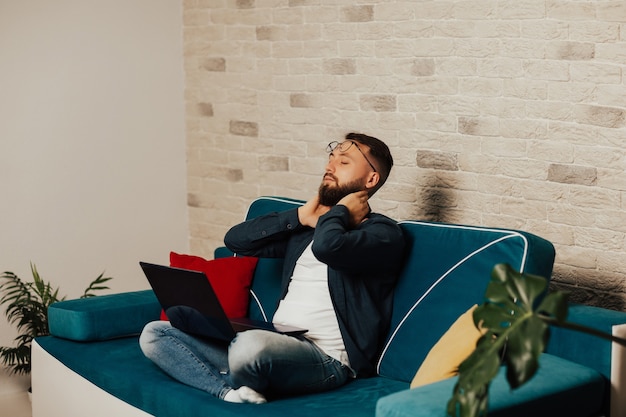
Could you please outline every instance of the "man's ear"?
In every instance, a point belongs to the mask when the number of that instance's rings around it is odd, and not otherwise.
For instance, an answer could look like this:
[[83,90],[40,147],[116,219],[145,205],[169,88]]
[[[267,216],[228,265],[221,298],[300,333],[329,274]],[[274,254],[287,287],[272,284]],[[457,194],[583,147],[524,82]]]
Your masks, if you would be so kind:
[[377,184],[378,184],[380,180],[380,176],[378,172],[370,172],[368,175],[367,180],[365,184],[365,188],[369,190],[375,188]]

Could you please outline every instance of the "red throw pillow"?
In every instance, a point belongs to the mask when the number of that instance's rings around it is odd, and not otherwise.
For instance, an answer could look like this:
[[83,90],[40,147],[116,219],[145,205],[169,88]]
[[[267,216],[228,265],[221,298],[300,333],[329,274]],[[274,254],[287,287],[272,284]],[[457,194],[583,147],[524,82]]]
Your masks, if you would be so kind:
[[[199,256],[179,254],[170,252],[170,266],[185,269],[203,272],[208,278],[228,318],[238,318],[247,316],[249,298],[249,290],[258,258],[254,257],[229,257],[207,260]],[[163,310],[161,314],[161,320],[168,320]]]

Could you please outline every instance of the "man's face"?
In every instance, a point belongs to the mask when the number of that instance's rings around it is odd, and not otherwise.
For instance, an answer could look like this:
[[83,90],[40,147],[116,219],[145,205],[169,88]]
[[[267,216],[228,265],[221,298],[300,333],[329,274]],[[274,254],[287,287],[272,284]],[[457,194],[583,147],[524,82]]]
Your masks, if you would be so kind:
[[[331,206],[335,205],[344,197],[349,194],[366,189],[367,177],[372,172],[372,168],[356,146],[351,146],[346,152],[340,152],[338,148],[329,153],[329,159],[322,182],[319,188],[319,196],[320,204],[327,206]],[[364,145],[359,145],[364,152],[370,150]]]

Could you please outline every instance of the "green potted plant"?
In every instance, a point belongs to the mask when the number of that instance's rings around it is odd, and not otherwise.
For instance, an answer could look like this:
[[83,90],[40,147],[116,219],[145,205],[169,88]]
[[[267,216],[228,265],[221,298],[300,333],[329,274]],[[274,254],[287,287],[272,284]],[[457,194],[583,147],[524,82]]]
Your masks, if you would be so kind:
[[532,378],[539,367],[539,357],[546,347],[549,337],[549,327],[553,325],[583,332],[610,340],[626,346],[626,340],[598,330],[566,321],[568,310],[567,293],[556,291],[546,294],[548,280],[537,275],[519,273],[507,264],[498,264],[493,269],[490,282],[485,293],[485,302],[474,310],[473,315],[474,324],[484,331],[473,352],[459,367],[459,377],[447,406],[448,416],[474,417],[487,415],[489,387],[502,363],[507,369],[506,375],[508,384],[514,389],[522,385]]
[[[35,337],[48,335],[48,308],[52,303],[64,300],[65,296],[59,297],[59,288],[53,288],[50,282],[45,282],[38,273],[35,265],[31,263],[31,269],[33,277],[33,282],[25,282],[12,272],[4,272],[0,277],[0,305],[7,305],[5,313],[9,323],[15,325],[19,333],[15,340],[17,344],[11,347],[0,347],[0,362],[7,367],[12,374],[29,374],[31,370],[31,342]],[[85,290],[81,298],[94,296],[95,291],[109,289],[104,284],[113,278],[104,276],[104,272],[93,280]]]

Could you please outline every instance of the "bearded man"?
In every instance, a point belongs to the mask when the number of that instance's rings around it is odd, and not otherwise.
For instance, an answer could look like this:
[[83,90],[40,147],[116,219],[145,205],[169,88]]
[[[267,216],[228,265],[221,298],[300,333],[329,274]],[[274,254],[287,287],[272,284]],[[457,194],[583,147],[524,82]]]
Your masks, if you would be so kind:
[[290,336],[263,330],[251,330],[239,333],[229,345],[198,339],[182,332],[163,321],[148,323],[140,338],[140,345],[145,355],[175,379],[230,402],[264,403],[269,398],[331,390],[356,378],[372,376],[389,327],[393,290],[402,262],[405,243],[402,232],[394,220],[371,211],[368,200],[385,182],[393,165],[393,159],[387,145],[379,139],[359,133],[348,133],[342,142],[334,141],[328,145],[329,158],[318,193],[304,205],[288,211],[261,216],[232,227],[225,236],[225,245],[237,255],[284,258],[281,297],[272,322],[309,329],[305,335]]

